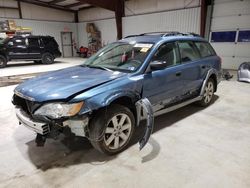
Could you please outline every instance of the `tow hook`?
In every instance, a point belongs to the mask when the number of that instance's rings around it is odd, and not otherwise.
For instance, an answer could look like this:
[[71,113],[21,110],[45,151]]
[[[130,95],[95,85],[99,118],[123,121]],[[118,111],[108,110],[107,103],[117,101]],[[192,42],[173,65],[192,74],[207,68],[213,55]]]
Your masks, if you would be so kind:
[[46,141],[46,137],[40,134],[37,134],[35,141],[38,147],[43,147]]
[[151,134],[152,134],[154,123],[154,116],[152,106],[150,102],[147,98],[145,98],[136,102],[137,118],[137,125],[139,125],[140,121],[145,117],[147,121],[146,130],[141,140],[140,138],[139,145],[139,149],[142,150],[142,149],[147,143],[149,139]]

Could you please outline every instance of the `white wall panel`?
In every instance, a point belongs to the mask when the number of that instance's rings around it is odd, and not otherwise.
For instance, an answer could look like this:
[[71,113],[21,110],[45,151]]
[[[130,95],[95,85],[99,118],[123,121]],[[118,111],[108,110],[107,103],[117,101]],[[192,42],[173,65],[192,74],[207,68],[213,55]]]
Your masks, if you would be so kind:
[[19,18],[19,14],[18,10],[12,9],[10,9],[0,8],[0,17],[7,18]]
[[124,36],[134,34],[157,31],[171,31],[192,32],[199,33],[200,19],[200,8],[189,8],[191,9],[186,9],[173,11],[169,11],[165,12],[149,14],[134,16],[124,17],[123,20],[123,30]]
[[[116,26],[115,19],[109,19],[105,20],[102,20],[91,22],[94,23],[98,30],[101,31],[102,43],[106,43],[104,44],[110,43],[116,41],[117,34],[116,31]],[[86,29],[87,22],[83,22],[78,24],[78,32],[79,46],[87,46],[88,44],[87,34]]]
[[74,13],[59,10],[43,7],[25,3],[21,3],[22,13],[23,18],[26,19],[40,20],[57,21],[74,22]]
[[[212,19],[211,27],[211,31],[227,31],[232,30],[236,31],[238,29],[250,29],[250,0],[243,0],[245,1],[237,0],[215,0],[214,9]],[[246,61],[250,61],[250,42],[241,43],[237,43],[215,42],[217,43],[212,43],[212,45],[221,57],[223,62],[221,67],[228,69],[237,69],[241,63]]]
[[[123,17],[123,36],[148,32],[155,31],[175,31],[190,32],[194,32],[199,33],[200,17],[200,8],[192,8],[180,10],[149,14],[133,16]],[[101,20],[93,22],[101,32],[102,38],[103,43],[108,43],[116,41],[116,34],[117,36],[116,28],[115,19],[108,19],[104,20]],[[87,39],[86,26],[87,22],[83,22],[78,24],[78,30],[79,46],[84,45],[82,46],[87,46],[88,42]]]
[[91,8],[89,9],[84,10],[80,11],[79,10],[78,18],[79,16],[79,21],[81,22],[86,21],[90,21],[104,19],[113,18],[115,17],[115,13],[113,11],[105,10],[107,9],[97,8]]
[[156,12],[169,10],[182,9],[192,7],[199,6],[199,0],[155,0],[130,0],[125,3],[125,15],[131,15],[140,14]]
[[[16,9],[12,9],[0,8],[0,17],[11,18],[19,18],[19,14],[18,9],[14,10]],[[10,7],[17,8],[18,6],[17,7],[17,2],[13,0],[0,0],[0,7]]]
[[[199,6],[200,2],[200,0],[130,0],[125,2],[125,16],[141,14],[158,12],[170,10],[182,9]],[[114,18],[115,16],[114,12],[100,8],[91,8],[85,10],[79,11],[79,20],[80,22],[87,21],[99,20],[101,19]]]
[[13,7],[18,7],[17,2],[18,1],[12,0],[0,0],[0,6]]

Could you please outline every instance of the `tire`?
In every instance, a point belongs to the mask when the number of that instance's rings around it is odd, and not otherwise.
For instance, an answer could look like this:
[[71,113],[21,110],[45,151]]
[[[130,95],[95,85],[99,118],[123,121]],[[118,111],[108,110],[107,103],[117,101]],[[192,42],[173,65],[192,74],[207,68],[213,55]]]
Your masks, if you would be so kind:
[[135,124],[135,119],[133,114],[126,106],[115,104],[99,112],[94,116],[90,122],[89,139],[94,148],[103,153],[109,155],[113,155],[121,152],[126,149],[129,143],[134,132]]
[[199,105],[203,107],[205,107],[211,104],[214,94],[215,88],[214,80],[211,77],[206,84],[204,94],[202,100],[198,102]]
[[2,68],[6,67],[7,63],[7,60],[4,56],[0,55],[0,68]]
[[48,53],[44,53],[42,56],[42,64],[52,64],[54,61],[54,56],[52,54]]

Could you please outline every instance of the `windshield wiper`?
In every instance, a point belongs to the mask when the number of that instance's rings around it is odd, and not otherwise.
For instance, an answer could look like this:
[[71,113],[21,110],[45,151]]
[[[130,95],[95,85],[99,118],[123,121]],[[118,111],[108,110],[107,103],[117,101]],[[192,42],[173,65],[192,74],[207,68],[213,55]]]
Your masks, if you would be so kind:
[[112,70],[102,66],[98,66],[86,65],[82,65],[88,67],[89,68],[93,68],[100,69],[113,72]]

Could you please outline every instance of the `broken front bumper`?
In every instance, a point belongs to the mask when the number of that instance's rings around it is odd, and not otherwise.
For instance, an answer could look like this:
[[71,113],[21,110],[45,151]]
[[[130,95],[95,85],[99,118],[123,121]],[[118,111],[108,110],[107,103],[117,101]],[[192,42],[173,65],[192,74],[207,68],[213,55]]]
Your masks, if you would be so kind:
[[50,131],[49,125],[43,122],[35,121],[30,118],[22,109],[18,108],[16,108],[16,115],[19,121],[19,124],[21,124],[30,129],[42,135],[45,135],[49,133]]

